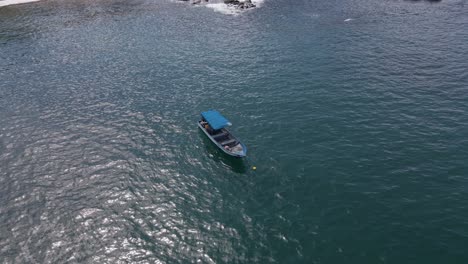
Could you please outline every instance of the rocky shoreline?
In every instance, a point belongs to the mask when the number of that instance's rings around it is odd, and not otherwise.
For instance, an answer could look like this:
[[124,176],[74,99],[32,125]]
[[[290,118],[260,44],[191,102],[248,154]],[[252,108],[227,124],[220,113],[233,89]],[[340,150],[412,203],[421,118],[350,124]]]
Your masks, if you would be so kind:
[[[224,4],[240,9],[248,9],[256,7],[256,6],[253,2],[252,4],[252,0],[223,0]],[[198,4],[207,3],[211,0],[180,0],[178,1],[189,2],[194,5]]]

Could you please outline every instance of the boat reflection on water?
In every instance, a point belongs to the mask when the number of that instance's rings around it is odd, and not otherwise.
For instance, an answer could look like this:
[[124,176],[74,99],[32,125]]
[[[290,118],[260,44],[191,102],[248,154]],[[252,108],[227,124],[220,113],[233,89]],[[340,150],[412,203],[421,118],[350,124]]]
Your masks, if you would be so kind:
[[203,131],[199,130],[199,134],[203,141],[203,145],[204,145],[208,155],[210,157],[216,162],[220,162],[226,167],[230,169],[235,173],[246,174],[248,166],[245,160],[230,156],[227,155],[218,148],[213,144],[211,142],[205,135]]

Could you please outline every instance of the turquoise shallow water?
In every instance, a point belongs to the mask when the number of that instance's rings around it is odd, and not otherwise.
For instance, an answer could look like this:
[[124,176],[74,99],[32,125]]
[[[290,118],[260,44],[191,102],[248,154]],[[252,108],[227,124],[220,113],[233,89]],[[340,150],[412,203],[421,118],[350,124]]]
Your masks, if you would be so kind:
[[[0,236],[0,262],[5,263],[193,263],[468,263],[468,205],[468,92],[468,9],[466,1],[451,0],[434,3],[423,1],[300,1],[266,0],[260,8],[232,16],[201,7],[167,1],[48,1],[0,8]],[[218,109],[232,121],[234,133],[250,148],[245,161],[226,158],[196,129],[198,113],[209,108]]]

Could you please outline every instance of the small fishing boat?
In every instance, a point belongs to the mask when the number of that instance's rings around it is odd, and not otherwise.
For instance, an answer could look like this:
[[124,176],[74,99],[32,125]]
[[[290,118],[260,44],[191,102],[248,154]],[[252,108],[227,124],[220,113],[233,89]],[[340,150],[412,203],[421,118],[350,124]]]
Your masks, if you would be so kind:
[[245,157],[247,152],[246,146],[235,137],[231,132],[226,129],[226,127],[232,125],[229,121],[217,111],[213,110],[209,110],[201,113],[201,120],[198,121],[198,125],[199,127],[213,143],[225,153],[231,156],[238,157]]

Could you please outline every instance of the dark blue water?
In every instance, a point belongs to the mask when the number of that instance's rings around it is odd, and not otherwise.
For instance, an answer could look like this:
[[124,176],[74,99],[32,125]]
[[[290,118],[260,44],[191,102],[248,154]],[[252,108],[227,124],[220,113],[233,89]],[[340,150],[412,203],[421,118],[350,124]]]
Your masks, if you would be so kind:
[[[168,1],[52,0],[0,8],[0,263],[409,263],[468,263],[468,4],[465,0],[421,1],[304,1],[267,0],[254,10],[228,15],[208,7]],[[250,149],[245,160],[230,159],[222,154],[196,128],[199,112],[217,108],[233,122],[232,130]]]

